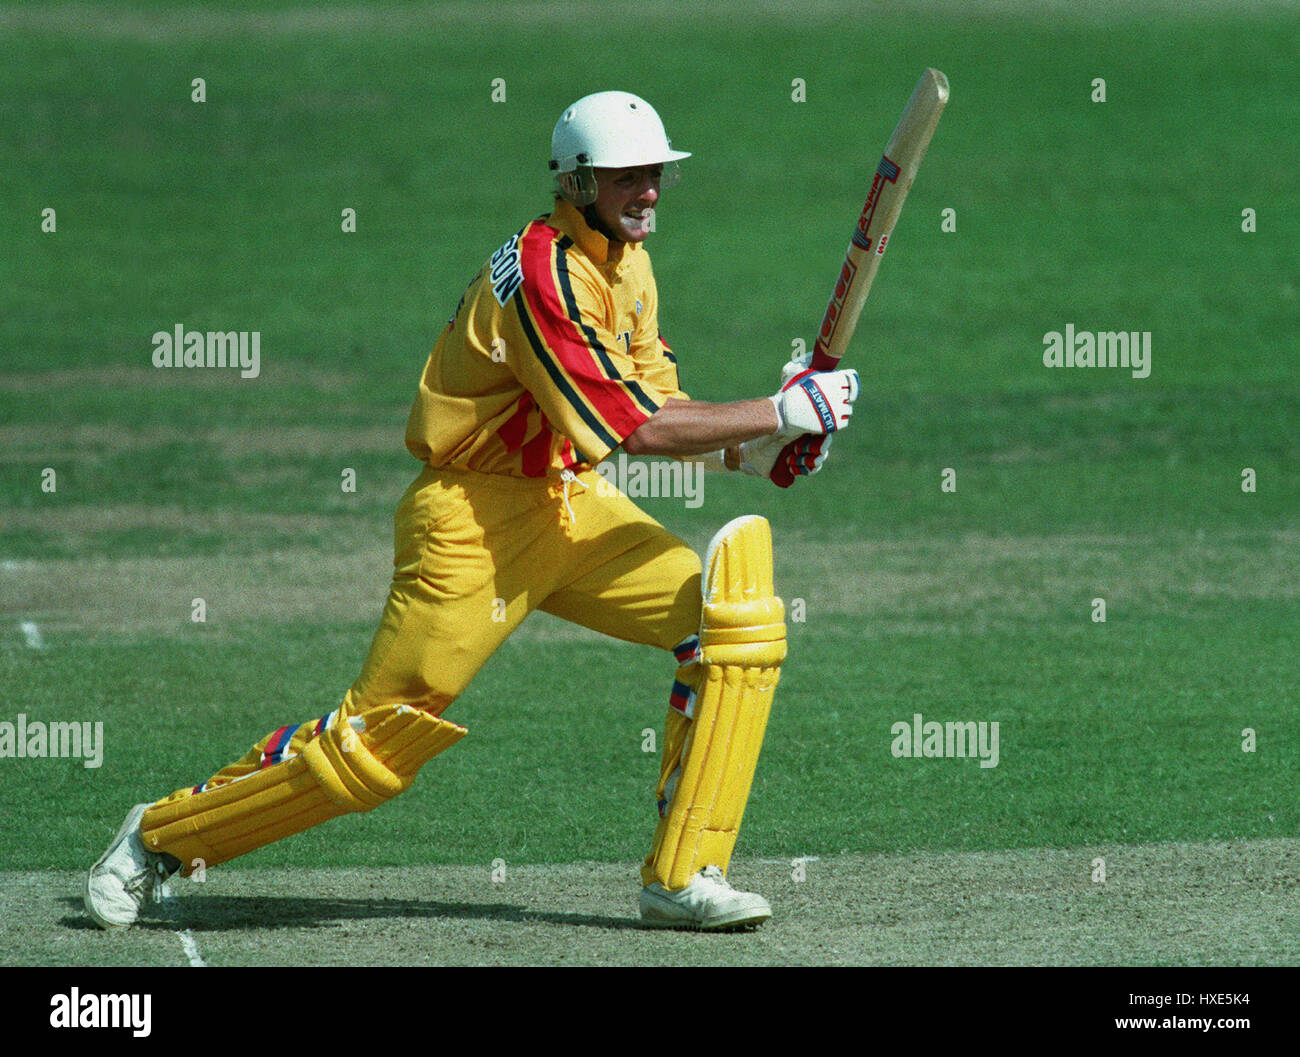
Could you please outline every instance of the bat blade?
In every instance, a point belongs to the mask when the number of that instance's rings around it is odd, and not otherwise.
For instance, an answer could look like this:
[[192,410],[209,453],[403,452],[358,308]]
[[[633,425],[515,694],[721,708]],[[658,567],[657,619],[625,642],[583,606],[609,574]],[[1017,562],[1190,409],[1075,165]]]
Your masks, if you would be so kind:
[[930,67],[921,76],[886,147],[860,215],[814,345],[812,366],[819,370],[833,369],[844,355],[887,248],[890,237],[950,94],[945,74]]
[[[814,345],[811,367],[816,370],[835,370],[847,349],[877,273],[903,205],[949,97],[947,76],[931,67],[922,74],[885,149],[854,230]],[[784,488],[793,483],[794,476],[787,467],[786,458],[794,454],[797,439],[783,451],[773,472],[773,480]]]

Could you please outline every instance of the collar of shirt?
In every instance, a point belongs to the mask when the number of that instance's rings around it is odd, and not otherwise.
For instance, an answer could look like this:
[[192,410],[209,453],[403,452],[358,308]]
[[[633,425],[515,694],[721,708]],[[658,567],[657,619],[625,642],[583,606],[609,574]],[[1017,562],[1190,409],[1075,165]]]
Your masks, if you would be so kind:
[[558,199],[554,211],[546,221],[549,225],[569,236],[573,241],[592,261],[601,266],[612,265],[615,272],[621,271],[632,262],[630,255],[642,251],[640,243],[625,243],[609,240],[602,234],[588,225],[581,211],[566,200]]

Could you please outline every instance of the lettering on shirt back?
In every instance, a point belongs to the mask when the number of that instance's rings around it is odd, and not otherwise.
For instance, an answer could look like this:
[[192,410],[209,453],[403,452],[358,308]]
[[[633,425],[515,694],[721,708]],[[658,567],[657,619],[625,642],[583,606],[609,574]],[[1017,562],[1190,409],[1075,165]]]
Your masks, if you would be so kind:
[[490,279],[494,295],[500,306],[504,307],[523,282],[520,254],[518,248],[519,235],[515,234],[491,256]]

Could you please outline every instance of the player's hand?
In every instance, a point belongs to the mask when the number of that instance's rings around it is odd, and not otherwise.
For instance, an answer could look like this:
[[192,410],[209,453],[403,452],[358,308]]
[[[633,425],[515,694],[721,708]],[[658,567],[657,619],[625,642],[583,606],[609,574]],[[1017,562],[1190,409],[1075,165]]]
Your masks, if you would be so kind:
[[[829,452],[833,435],[827,434],[805,434],[792,443],[788,439],[776,434],[740,444],[740,467],[743,472],[772,479],[779,466],[783,465],[791,476],[811,476],[820,470]],[[787,445],[791,450],[786,453]]]
[[778,415],[778,428],[775,435],[788,441],[804,434],[830,434],[848,425],[854,403],[860,390],[857,371],[849,369],[819,372],[808,370],[793,375],[780,392],[771,398]]

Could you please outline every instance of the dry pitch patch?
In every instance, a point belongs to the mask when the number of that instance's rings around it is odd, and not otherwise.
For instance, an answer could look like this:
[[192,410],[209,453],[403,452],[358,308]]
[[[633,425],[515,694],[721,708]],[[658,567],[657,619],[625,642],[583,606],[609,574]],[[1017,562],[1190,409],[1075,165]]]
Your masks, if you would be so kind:
[[[801,556],[797,567],[778,554],[778,583],[805,585],[801,593],[818,612],[870,619],[875,632],[905,630],[908,616],[923,613],[984,628],[1004,619],[1050,617],[1063,607],[1084,605],[1096,595],[1150,612],[1183,612],[1207,599],[1297,599],[1296,532],[1271,531],[1209,539],[1192,534],[1170,535],[1155,541],[1139,537],[984,537],[823,544]],[[331,532],[339,545],[327,551],[302,546],[269,553],[153,558],[3,561],[0,565],[0,617],[33,622],[50,631],[94,636],[186,633],[191,599],[202,595],[211,612],[232,628],[246,621],[307,620],[331,622],[377,619],[391,578],[392,551],[386,522],[382,538],[373,525],[340,520],[336,529],[325,517],[296,519],[301,531]],[[182,512],[122,505],[99,517],[79,509],[46,516],[48,531],[97,532],[107,516],[121,525],[163,525],[186,518]],[[236,538],[243,530],[276,529],[287,522],[280,516],[225,515],[212,525]],[[538,618],[520,630],[523,637],[584,637],[589,633],[560,629],[558,620]]]
[[[504,880],[494,882],[490,865],[392,869],[212,870],[202,884],[178,879],[160,913],[127,932],[107,934],[94,927],[81,909],[79,872],[0,873],[0,895],[9,911],[0,921],[0,950],[9,965],[326,965],[1300,965],[1300,840],[1176,844],[812,859],[799,882],[789,861],[738,861],[732,879],[766,893],[774,905],[775,919],[753,933],[712,935],[642,929],[636,922],[637,879],[632,865],[587,863],[558,866],[507,866]],[[1096,881],[1097,859],[1106,860],[1105,882]]]

